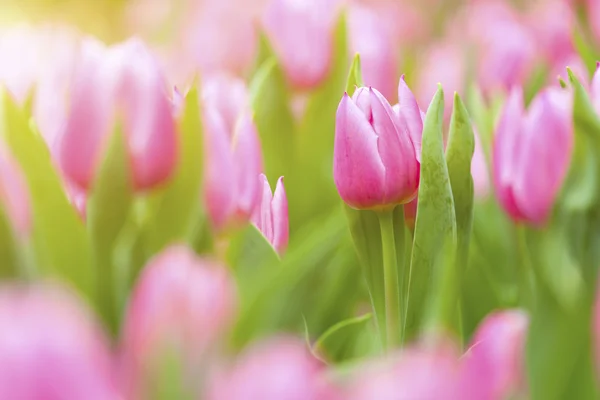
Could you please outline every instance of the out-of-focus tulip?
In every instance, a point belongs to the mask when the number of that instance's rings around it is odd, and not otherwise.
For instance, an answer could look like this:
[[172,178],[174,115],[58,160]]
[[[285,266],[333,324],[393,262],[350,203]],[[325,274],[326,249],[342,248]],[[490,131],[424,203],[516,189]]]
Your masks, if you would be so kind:
[[99,400],[119,398],[116,388],[114,363],[107,344],[98,326],[88,312],[74,298],[57,288],[41,287],[11,287],[5,286],[0,289],[0,396],[5,399],[34,400],[69,400],[88,399]]
[[237,120],[233,132],[228,131],[227,127],[232,122],[226,122],[222,114],[208,103],[204,110],[205,150],[206,155],[204,188],[206,205],[212,226],[216,231],[224,231],[248,222],[260,198],[261,185],[257,178],[262,171],[262,158],[260,144],[256,128],[248,111],[243,111]]
[[214,108],[220,115],[225,123],[227,132],[232,136],[235,131],[236,124],[242,113],[250,111],[249,94],[246,85],[242,79],[224,74],[218,74],[210,76],[202,82],[202,99],[205,106],[210,108]]
[[487,316],[478,328],[472,340],[470,347],[462,359],[460,392],[462,399],[499,400],[510,398],[516,395],[525,395],[525,346],[528,323],[528,316],[520,310],[510,310],[493,313]]
[[327,75],[330,69],[333,46],[333,29],[337,13],[339,0],[272,0],[267,7],[264,20],[264,26],[275,51],[281,61],[289,80],[293,86],[302,89],[317,86]]
[[544,223],[548,217],[567,172],[571,157],[573,142],[571,115],[572,100],[569,92],[558,88],[547,88],[538,94],[531,103],[529,110],[525,113],[521,91],[515,88],[512,92],[506,104],[496,132],[493,153],[493,171],[496,193],[503,208],[514,220],[540,225]]
[[[182,246],[174,246],[161,253],[144,268],[135,287],[127,309],[122,340],[127,392],[135,398],[149,398],[143,394],[153,390],[153,383],[163,371],[160,362],[178,360],[184,382],[190,377],[190,384],[196,385],[208,353],[215,343],[232,322],[237,302],[234,282],[226,268],[211,261],[199,258],[190,250]],[[193,392],[199,388],[195,387],[187,388]]]
[[[465,88],[466,70],[466,64],[461,47],[450,41],[446,42],[438,43],[432,46],[423,56],[419,63],[422,66],[416,83],[415,90],[420,103],[423,104],[428,104],[438,88],[438,83],[441,83],[445,91],[449,93],[455,92],[462,93]],[[447,120],[450,116],[452,111],[452,96],[445,96],[445,108],[444,115]],[[440,63],[439,60],[444,60],[444,63]]]
[[31,212],[29,190],[24,176],[19,166],[6,150],[0,148],[0,201],[5,212],[10,222],[20,237],[25,238],[28,236],[31,230]]
[[587,15],[591,30],[595,37],[597,41],[600,41],[600,3],[595,0],[587,0]]
[[132,39],[126,42],[107,49],[97,42],[87,41],[83,49],[81,62],[77,65],[68,119],[59,146],[60,165],[68,178],[86,190],[90,188],[116,125],[120,124],[123,129],[130,162],[134,189],[142,190],[151,188],[165,181],[170,175],[175,165],[177,149],[175,126],[165,82],[154,58],[140,40]]
[[357,209],[380,209],[411,201],[417,193],[420,168],[406,121],[398,117],[388,102],[376,89],[362,87],[356,90],[352,99],[345,93],[337,110],[334,155],[334,180],[341,198],[350,206]]
[[280,255],[284,253],[287,247],[289,235],[288,204],[282,177],[277,181],[275,192],[272,193],[269,183],[265,175],[261,174],[260,177],[263,187],[261,200],[252,217],[253,222]]
[[213,383],[208,399],[213,400],[227,399],[232,400],[341,400],[336,390],[324,376],[325,366],[311,355],[304,342],[290,337],[278,337],[269,339],[254,345],[239,357],[232,369],[217,377]]
[[533,31],[537,46],[543,53],[548,62],[553,65],[560,63],[569,58],[575,53],[572,37],[573,28],[575,17],[571,6],[564,0],[539,0],[532,3],[532,7],[528,10],[527,21]]
[[490,181],[489,170],[479,134],[475,130],[474,134],[475,142],[474,152],[471,164],[471,173],[473,180],[475,199],[482,200],[488,197],[490,192]]
[[380,364],[372,365],[370,369],[359,370],[353,383],[349,387],[346,398],[350,400],[411,400],[415,399],[424,400],[435,400],[440,399],[457,400],[456,391],[459,374],[458,353],[453,345],[449,343],[440,343],[430,347],[418,345],[404,350],[397,359],[391,358]]
[[366,85],[376,87],[388,99],[393,99],[395,92],[395,84],[399,62],[399,46],[395,42],[390,28],[381,21],[385,18],[372,8],[357,5],[351,8],[349,14],[349,33],[352,57],[355,53],[360,53],[363,77]]

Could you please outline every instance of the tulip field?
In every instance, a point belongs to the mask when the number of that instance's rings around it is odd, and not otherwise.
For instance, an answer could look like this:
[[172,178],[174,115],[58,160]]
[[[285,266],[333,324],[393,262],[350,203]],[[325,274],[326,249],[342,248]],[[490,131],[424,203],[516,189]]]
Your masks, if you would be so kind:
[[3,0],[0,6],[0,400],[600,400],[600,9],[600,0]]

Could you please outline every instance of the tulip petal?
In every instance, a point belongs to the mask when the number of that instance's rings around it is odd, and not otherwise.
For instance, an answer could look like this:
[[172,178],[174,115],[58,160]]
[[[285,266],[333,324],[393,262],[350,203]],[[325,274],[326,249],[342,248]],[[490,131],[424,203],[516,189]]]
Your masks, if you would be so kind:
[[204,187],[206,206],[213,228],[220,230],[224,228],[230,215],[234,212],[237,189],[235,178],[235,166],[225,125],[217,111],[210,108],[205,108],[203,117],[205,141],[205,166]]
[[252,221],[268,240],[271,244],[273,240],[273,218],[271,210],[271,204],[273,199],[273,195],[268,180],[264,174],[260,174],[259,180],[262,186],[262,196],[258,205],[255,209],[252,217]]
[[260,185],[257,178],[263,170],[262,166],[261,151],[260,144],[256,127],[252,119],[248,113],[244,113],[239,119],[233,138],[233,151],[235,182],[237,190],[236,206],[238,215],[247,220],[252,214],[260,198]]
[[283,181],[283,177],[280,177],[277,183],[271,205],[273,229],[273,234],[272,243],[275,249],[280,255],[284,253],[287,247],[289,239],[289,228],[288,207],[288,203]]
[[334,180],[339,193],[343,200],[353,208],[368,208],[381,204],[385,181],[385,168],[381,160],[378,150],[378,138],[362,111],[357,106],[345,93],[336,112],[336,120],[334,154]]
[[520,151],[519,170],[513,185],[513,193],[519,209],[526,218],[533,223],[542,224],[547,219],[567,172],[570,162],[573,143],[572,128],[570,120],[569,95],[567,91],[547,89],[536,97],[530,106],[524,125]]
[[522,216],[514,200],[512,184],[517,172],[518,152],[518,142],[519,138],[522,134],[522,130],[524,109],[522,91],[516,88],[512,90],[506,103],[499,123],[494,141],[493,156],[493,168],[494,182],[498,198],[504,209],[515,219],[521,219]]
[[421,163],[421,148],[422,142],[423,120],[422,113],[418,105],[414,95],[406,83],[403,75],[400,80],[398,90],[399,105],[398,112],[399,117],[405,121],[415,150],[417,160]]

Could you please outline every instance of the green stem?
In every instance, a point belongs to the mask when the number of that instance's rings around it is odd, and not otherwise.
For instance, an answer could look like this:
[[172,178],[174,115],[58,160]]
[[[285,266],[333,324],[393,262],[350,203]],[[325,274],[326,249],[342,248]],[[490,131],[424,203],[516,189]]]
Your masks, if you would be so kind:
[[398,275],[398,268],[395,239],[394,235],[393,210],[384,211],[378,212],[382,242],[383,262],[384,280],[386,315],[386,323],[387,345],[389,349],[400,346],[401,341],[401,336],[400,303],[400,291]]
[[527,309],[531,309],[533,305],[533,289],[530,275],[532,266],[526,238],[526,229],[524,225],[519,224],[516,226],[517,236],[517,242],[519,261],[517,264],[518,303]]

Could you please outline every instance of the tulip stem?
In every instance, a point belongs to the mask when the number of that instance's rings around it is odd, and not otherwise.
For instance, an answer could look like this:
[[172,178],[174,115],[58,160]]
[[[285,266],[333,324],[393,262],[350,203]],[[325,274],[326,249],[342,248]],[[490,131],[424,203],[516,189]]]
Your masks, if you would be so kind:
[[387,345],[389,350],[401,344],[401,338],[400,301],[400,292],[395,238],[394,235],[394,226],[393,209],[378,212],[382,243],[384,285],[385,295],[386,315]]
[[517,232],[517,243],[519,258],[519,262],[517,263],[518,297],[519,305],[528,309],[532,308],[533,290],[530,274],[532,270],[531,261],[527,244],[526,231],[526,227],[519,224],[516,228]]

